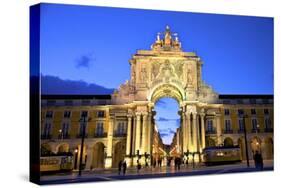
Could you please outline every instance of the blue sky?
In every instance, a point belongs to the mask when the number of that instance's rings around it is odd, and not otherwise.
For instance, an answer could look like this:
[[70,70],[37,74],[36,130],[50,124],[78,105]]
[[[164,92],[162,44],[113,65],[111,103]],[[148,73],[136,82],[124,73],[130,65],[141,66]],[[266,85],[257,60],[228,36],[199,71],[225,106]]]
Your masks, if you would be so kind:
[[[129,60],[138,49],[150,49],[150,45],[155,41],[157,32],[163,31],[166,25],[170,26],[171,30],[178,33],[184,51],[192,51],[197,53],[204,63],[202,73],[204,80],[214,88],[219,94],[273,94],[273,19],[261,17],[232,16],[213,14],[206,14],[128,9],[96,7],[90,6],[78,6],[51,4],[44,4],[41,8],[41,73],[43,77],[43,90],[47,93],[55,93],[52,80],[62,84],[66,81],[87,87],[88,84],[106,88],[116,88],[122,83],[129,78]],[[60,94],[69,94],[73,92],[61,87]],[[84,90],[93,95],[96,91],[88,88]]]

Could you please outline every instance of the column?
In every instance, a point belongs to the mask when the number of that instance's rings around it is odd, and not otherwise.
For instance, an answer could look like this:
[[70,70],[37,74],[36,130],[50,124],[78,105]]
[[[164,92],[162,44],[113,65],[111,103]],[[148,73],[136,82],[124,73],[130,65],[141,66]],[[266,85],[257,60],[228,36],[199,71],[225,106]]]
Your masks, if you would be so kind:
[[192,121],[193,125],[192,129],[193,137],[193,152],[197,152],[198,150],[198,140],[197,136],[198,138],[197,131],[198,131],[196,125],[196,117],[197,117],[196,113],[193,113],[192,116]]
[[201,144],[203,150],[205,147],[205,143],[206,145],[205,140],[205,125],[204,118],[204,114],[202,114],[204,113],[200,114],[201,122],[201,142],[202,146]]
[[216,117],[217,133],[218,145],[222,145],[222,132],[220,118],[220,114],[217,114]]
[[193,147],[192,142],[191,127],[190,118],[190,113],[186,113],[186,120],[188,131],[188,149],[191,153],[192,149],[192,145]]
[[182,112],[182,146],[183,152],[187,152],[188,148],[187,141],[187,136],[188,138],[187,131],[186,116],[184,112]]
[[148,114],[146,113],[143,114],[142,129],[142,137],[141,141],[142,139],[142,145],[141,143],[142,148],[141,150],[141,154],[144,154],[147,150],[147,146],[146,148],[147,144],[147,118]]
[[126,147],[126,155],[129,156],[130,156],[131,146],[131,135],[132,125],[131,120],[132,122],[132,117],[130,116],[128,116],[127,131]]
[[140,150],[140,141],[141,125],[141,113],[137,113],[136,116],[137,119],[136,122],[137,120],[136,125],[136,132],[135,139],[136,137],[135,144],[135,154],[137,154],[137,150]]
[[151,124],[152,126],[151,121],[151,113],[148,114],[147,129],[148,127],[147,132],[147,142],[148,140],[147,145],[147,150],[148,154],[152,155],[150,154],[152,153],[151,150],[151,138],[152,140],[151,136],[152,138],[151,130],[152,132]]
[[109,126],[108,125],[107,141],[107,154],[105,162],[105,168],[111,168],[112,166],[112,150],[113,134],[114,122],[114,118],[112,117],[110,117]]

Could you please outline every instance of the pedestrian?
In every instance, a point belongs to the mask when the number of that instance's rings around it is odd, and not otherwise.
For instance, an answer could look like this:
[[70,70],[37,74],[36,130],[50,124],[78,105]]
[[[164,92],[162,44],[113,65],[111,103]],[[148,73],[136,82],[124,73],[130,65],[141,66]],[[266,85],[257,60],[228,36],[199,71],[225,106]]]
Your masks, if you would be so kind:
[[182,164],[181,158],[176,158],[178,159],[177,166],[178,164],[177,168],[178,166],[178,170],[180,170],[181,162]]
[[141,170],[141,165],[139,161],[137,161],[137,172],[139,175],[140,168]]
[[153,167],[156,168],[156,160],[154,158],[153,163]]
[[123,163],[122,167],[123,165],[123,175],[127,174],[126,173],[127,165],[126,160],[124,160]]
[[258,162],[259,162],[258,156],[259,158],[258,153],[258,151],[254,152],[256,153],[252,152],[254,153],[253,159],[254,158],[255,167],[257,170],[259,166]]
[[263,159],[261,153],[257,153],[256,159],[257,163],[257,167],[259,170],[263,170]]
[[118,166],[118,175],[120,175],[121,174],[122,166],[123,161],[121,160],[120,159]]

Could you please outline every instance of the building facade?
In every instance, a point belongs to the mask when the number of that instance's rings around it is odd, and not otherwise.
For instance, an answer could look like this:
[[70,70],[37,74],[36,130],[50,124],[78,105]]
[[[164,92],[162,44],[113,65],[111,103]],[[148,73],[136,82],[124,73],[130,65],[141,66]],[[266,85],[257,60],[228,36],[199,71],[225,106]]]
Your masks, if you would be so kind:
[[[254,151],[260,151],[266,159],[273,159],[273,95],[220,95],[202,80],[202,61],[194,52],[183,52],[177,34],[171,32],[170,28],[167,26],[164,32],[158,34],[150,50],[138,50],[130,60],[130,79],[123,84],[111,95],[43,95],[41,107],[41,147],[54,153],[63,152],[72,152],[75,157],[75,166],[79,166],[81,147],[81,136],[85,127],[85,141],[82,161],[86,169],[95,168],[113,168],[118,166],[119,161],[125,159],[129,166],[136,165],[138,161],[149,164],[158,159],[163,159],[167,156],[182,156],[187,153],[194,153],[195,161],[200,161],[202,151],[205,147],[216,146],[226,146],[239,145],[241,149],[241,158],[245,159],[245,149],[244,129],[246,129],[248,137],[247,142],[250,159]],[[180,125],[175,134],[172,144],[167,148],[163,143],[154,120],[155,114],[154,105],[162,97],[170,97],[176,99],[180,107],[178,112],[181,116]]]

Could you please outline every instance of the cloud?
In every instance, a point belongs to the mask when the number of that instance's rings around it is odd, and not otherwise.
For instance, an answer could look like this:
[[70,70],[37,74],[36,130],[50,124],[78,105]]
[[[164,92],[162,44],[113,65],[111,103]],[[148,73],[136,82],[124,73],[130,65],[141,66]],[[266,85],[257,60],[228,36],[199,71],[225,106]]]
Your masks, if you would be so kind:
[[165,101],[163,100],[159,100],[156,102],[156,106],[164,108],[166,108],[167,105]]
[[93,57],[93,53],[88,53],[90,54],[83,55],[79,57],[76,61],[76,68],[85,68],[89,69],[92,64],[93,61],[95,61],[95,58]]
[[156,121],[169,121],[169,119],[162,117],[158,117],[160,118]]
[[168,137],[170,135],[167,133],[160,133],[160,135],[163,139],[163,137]]
[[41,75],[41,93],[44,94],[62,94],[85,95],[89,95],[94,94],[92,95],[112,94],[114,90],[114,89],[105,88],[105,87],[92,83],[88,83],[84,81],[70,80],[64,80],[58,77],[49,75]]

